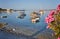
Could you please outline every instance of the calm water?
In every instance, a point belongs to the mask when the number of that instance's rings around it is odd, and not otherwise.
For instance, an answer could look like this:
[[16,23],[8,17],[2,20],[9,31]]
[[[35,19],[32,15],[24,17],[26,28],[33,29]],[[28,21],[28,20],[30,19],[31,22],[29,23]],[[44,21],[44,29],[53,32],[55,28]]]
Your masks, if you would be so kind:
[[[25,12],[26,16],[25,15],[24,19],[17,18],[18,15],[19,17],[19,12],[14,12],[10,14],[9,14],[2,12],[0,15],[1,16],[7,16],[7,18],[0,18],[0,22],[5,22],[9,24],[10,25],[22,28],[23,30],[30,30],[32,33],[33,31],[32,36],[33,36],[45,30],[47,25],[44,20],[45,20],[45,18],[48,14],[50,12],[46,12],[41,16],[39,21],[41,22],[35,23],[35,24],[31,22],[30,15],[31,12],[29,11],[27,11]],[[14,35],[1,31],[0,32],[0,39],[29,39],[23,36],[18,36]],[[31,37],[30,39],[32,39]],[[23,28],[24,28],[25,29],[23,29]],[[29,34],[29,33],[28,32],[28,34]]]

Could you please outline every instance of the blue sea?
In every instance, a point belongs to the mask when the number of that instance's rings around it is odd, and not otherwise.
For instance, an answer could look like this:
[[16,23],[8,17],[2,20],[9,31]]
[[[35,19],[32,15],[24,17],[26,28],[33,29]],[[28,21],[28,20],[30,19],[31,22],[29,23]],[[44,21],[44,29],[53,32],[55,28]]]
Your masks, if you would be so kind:
[[[32,23],[30,18],[31,18],[30,15],[32,13],[32,11],[27,11],[25,12],[26,16],[23,19],[17,18],[19,16],[20,13],[19,12],[12,12],[12,13],[0,12],[0,17],[2,16],[7,16],[7,18],[0,18],[0,24],[2,21],[3,23],[8,23],[8,25],[14,26],[14,27],[20,27],[20,29],[22,31],[22,33],[24,33],[25,35],[29,35],[31,37],[21,36],[21,35],[20,36],[19,35],[15,35],[10,33],[12,33],[4,32],[4,31],[0,31],[0,39],[35,39],[34,36],[36,36],[46,30],[46,26],[48,25],[45,23],[45,18],[50,13],[46,11],[46,12],[44,12],[44,14],[40,15],[40,19],[39,22],[36,23]],[[28,31],[30,31],[28,32]],[[29,33],[29,32],[31,32]]]

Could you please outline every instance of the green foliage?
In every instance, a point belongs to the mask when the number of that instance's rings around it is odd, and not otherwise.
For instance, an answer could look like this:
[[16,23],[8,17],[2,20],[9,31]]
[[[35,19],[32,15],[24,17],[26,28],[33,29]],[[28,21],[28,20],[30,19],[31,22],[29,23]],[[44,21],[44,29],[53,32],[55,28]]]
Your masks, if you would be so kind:
[[54,14],[54,16],[55,20],[48,25],[50,25],[50,29],[52,29],[55,33],[55,34],[57,38],[60,34],[60,11],[58,14]]

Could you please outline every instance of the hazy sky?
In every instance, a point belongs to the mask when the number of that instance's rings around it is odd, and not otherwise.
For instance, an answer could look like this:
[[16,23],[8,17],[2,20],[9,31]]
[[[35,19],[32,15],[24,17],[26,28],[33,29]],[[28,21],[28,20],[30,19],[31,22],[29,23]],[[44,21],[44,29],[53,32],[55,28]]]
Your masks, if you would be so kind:
[[0,8],[7,8],[20,9],[47,9],[50,8],[48,9],[55,8],[56,8],[57,5],[60,4],[60,0],[0,0]]

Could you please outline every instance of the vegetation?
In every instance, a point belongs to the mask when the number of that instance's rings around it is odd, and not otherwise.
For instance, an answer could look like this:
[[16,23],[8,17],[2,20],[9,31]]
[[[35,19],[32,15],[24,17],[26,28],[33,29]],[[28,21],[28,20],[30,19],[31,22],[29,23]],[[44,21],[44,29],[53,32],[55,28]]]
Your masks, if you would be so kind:
[[60,39],[60,5],[58,5],[57,9],[54,11],[53,9],[48,16],[46,18],[46,23],[48,24],[47,28],[49,28],[53,30],[54,31],[57,38]]

